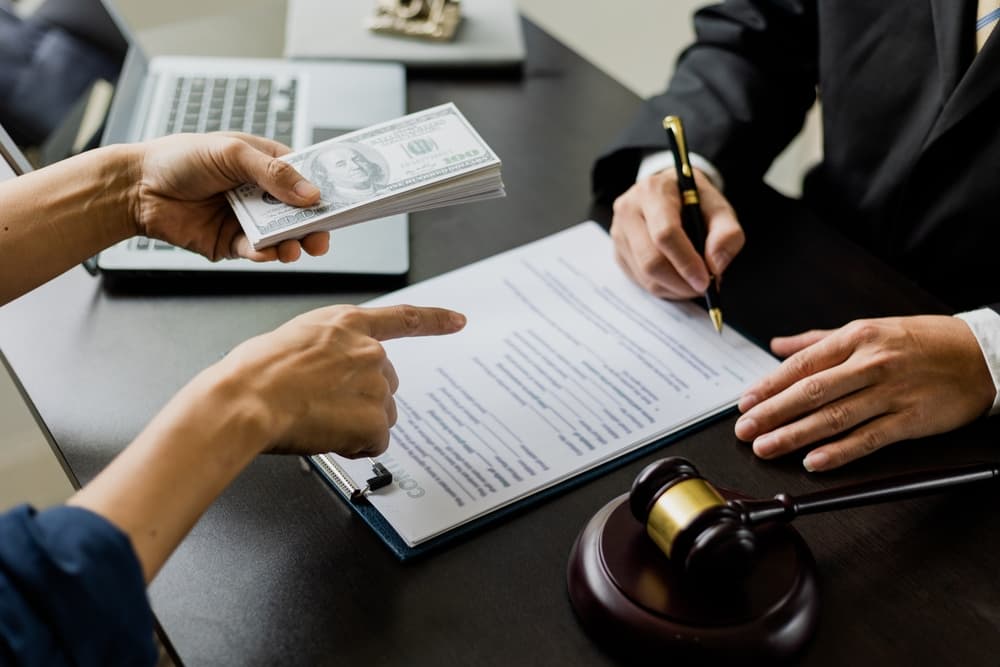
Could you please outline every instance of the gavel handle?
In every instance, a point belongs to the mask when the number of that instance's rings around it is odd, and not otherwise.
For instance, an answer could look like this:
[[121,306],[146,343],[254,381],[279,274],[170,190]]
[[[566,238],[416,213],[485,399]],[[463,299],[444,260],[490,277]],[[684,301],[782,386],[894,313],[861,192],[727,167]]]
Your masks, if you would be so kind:
[[789,521],[798,516],[899,500],[937,493],[956,487],[995,480],[1000,476],[1000,465],[989,463],[981,463],[909,473],[871,481],[837,487],[795,497],[783,493],[766,500],[735,500],[730,502],[731,506],[740,511],[747,526],[776,521]]

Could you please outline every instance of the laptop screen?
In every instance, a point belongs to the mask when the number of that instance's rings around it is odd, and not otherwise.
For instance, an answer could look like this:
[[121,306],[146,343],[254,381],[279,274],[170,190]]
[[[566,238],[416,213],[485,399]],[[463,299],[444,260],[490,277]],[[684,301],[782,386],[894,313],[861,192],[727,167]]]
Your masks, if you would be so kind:
[[12,167],[5,161],[0,163],[0,182],[7,180],[16,176],[17,175],[14,171]]
[[30,170],[30,166],[18,147],[0,124],[0,183]]
[[0,84],[0,122],[36,167],[49,164],[86,149],[98,145],[115,84],[119,77],[129,43],[100,0],[46,0],[35,12],[22,21],[0,11],[0,24],[6,24],[5,37],[19,43],[10,45],[10,52],[18,55],[7,60]]

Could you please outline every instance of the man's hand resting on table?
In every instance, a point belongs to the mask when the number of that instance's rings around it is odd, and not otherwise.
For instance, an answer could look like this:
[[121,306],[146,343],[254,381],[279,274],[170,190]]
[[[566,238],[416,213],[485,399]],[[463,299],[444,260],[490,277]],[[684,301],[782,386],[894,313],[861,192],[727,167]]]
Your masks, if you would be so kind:
[[671,299],[687,299],[705,294],[711,275],[721,277],[725,269],[744,246],[745,236],[728,201],[702,172],[694,170],[707,230],[704,259],[696,250],[682,227],[681,216],[681,203],[675,168],[670,168],[640,180],[615,201],[611,232],[618,263],[635,282],[656,296]]
[[981,348],[968,325],[958,318],[943,316],[917,316],[854,321],[834,331],[815,330],[789,337],[772,339],[772,352],[787,358],[777,370],[754,385],[740,398],[739,409],[743,414],[736,424],[736,437],[753,444],[753,451],[763,459],[773,458],[828,439],[804,458],[804,466],[811,471],[830,470],[897,441],[932,435],[957,428],[986,413],[992,404],[996,391]]

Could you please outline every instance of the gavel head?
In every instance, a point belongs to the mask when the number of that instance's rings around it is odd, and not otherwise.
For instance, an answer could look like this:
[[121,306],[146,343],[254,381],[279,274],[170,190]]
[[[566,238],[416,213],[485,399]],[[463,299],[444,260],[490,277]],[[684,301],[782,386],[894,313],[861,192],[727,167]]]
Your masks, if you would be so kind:
[[668,558],[688,576],[700,581],[729,580],[747,574],[757,549],[755,533],[744,523],[741,513],[729,505],[717,491],[701,477],[692,463],[680,457],[672,457],[652,463],[642,470],[633,484],[630,494],[630,507],[634,517],[646,526],[647,533]]

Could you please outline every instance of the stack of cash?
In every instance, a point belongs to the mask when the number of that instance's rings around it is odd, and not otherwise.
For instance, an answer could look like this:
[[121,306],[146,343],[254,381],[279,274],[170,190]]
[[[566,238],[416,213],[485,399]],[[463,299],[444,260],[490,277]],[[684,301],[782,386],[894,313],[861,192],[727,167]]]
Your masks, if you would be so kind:
[[316,231],[333,229],[398,213],[411,212],[505,196],[499,159],[454,105],[449,103],[346,134],[282,157],[322,191],[320,203],[310,208],[298,208],[284,204],[254,185],[247,184],[226,194],[253,248],[260,249]]

